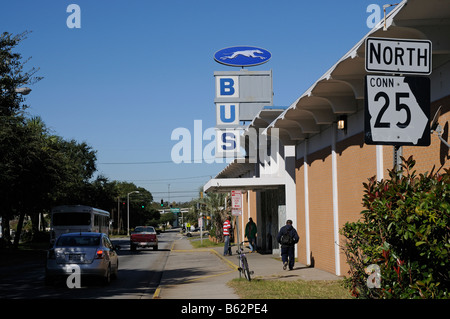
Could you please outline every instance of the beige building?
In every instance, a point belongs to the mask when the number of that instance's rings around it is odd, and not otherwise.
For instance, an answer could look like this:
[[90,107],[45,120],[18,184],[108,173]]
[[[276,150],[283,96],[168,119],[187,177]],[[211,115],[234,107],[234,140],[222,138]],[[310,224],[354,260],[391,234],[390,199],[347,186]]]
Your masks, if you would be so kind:
[[[275,239],[279,228],[290,218],[301,237],[295,253],[300,262],[340,276],[346,275],[348,268],[341,248],[343,240],[338,231],[346,222],[358,220],[362,210],[363,182],[374,175],[379,179],[387,177],[387,170],[394,167],[394,147],[389,145],[366,145],[364,138],[365,77],[368,73],[365,68],[365,41],[367,37],[407,39],[426,39],[432,42],[432,72],[429,76],[431,85],[431,102],[430,115],[432,120],[440,106],[440,115],[438,121],[443,132],[432,132],[430,146],[404,146],[400,149],[404,157],[415,156],[417,172],[440,171],[450,167],[448,140],[450,109],[450,1],[432,0],[409,0],[400,2],[388,15],[386,21],[382,21],[354,46],[288,108],[264,108],[247,128],[263,129],[268,138],[278,132],[278,147],[276,152],[269,152],[256,163],[250,158],[245,161],[237,159],[204,186],[205,192],[243,190],[243,213],[238,219],[241,240],[243,240],[243,229],[249,217],[253,217],[258,226],[258,246],[270,253],[279,254],[279,246]],[[338,129],[339,119],[345,119],[345,129]]]

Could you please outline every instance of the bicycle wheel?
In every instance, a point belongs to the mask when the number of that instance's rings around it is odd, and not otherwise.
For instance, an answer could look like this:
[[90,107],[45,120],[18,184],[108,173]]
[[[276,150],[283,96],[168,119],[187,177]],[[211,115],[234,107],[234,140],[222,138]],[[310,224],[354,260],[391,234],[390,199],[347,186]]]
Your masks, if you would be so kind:
[[244,274],[244,275],[248,281],[252,281],[251,280],[250,270],[249,269],[247,260],[245,256],[242,256],[242,271]]

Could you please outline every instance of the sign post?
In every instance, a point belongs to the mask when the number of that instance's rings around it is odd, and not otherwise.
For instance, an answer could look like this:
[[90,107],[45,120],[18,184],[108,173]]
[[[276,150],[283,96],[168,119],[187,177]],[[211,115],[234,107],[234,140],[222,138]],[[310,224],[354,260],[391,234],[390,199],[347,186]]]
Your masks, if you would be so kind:
[[200,217],[198,219],[198,223],[200,230],[201,245],[202,247],[203,241],[203,235],[202,237],[203,231],[203,220],[202,213],[200,213]]
[[236,217],[236,223],[235,221],[237,233],[237,243],[239,247],[239,225],[239,221],[238,223],[239,218],[242,214],[242,192],[240,191],[231,191],[232,201],[232,215]]

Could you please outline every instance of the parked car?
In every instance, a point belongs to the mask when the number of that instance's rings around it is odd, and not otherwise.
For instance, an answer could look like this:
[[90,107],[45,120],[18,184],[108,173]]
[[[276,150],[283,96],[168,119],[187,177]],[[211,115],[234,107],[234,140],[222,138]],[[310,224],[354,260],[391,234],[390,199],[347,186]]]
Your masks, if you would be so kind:
[[76,233],[68,233],[60,235],[48,252],[45,270],[45,275],[46,283],[51,283],[55,279],[59,277],[66,277],[72,274],[72,269],[69,265],[77,265],[80,270],[81,278],[91,276],[100,278],[105,284],[109,284],[111,277],[117,277],[119,266],[117,251],[120,247],[112,244],[108,236],[102,233],[88,232],[80,232]]
[[139,247],[153,247],[154,251],[158,249],[158,242],[157,233],[154,227],[150,226],[137,226],[131,234],[130,237],[130,250],[135,251]]
[[202,233],[201,233],[199,228],[197,226],[194,231],[190,231],[186,232],[186,236],[189,237],[198,236],[202,235],[203,236],[207,236],[209,235],[209,231],[203,229]]

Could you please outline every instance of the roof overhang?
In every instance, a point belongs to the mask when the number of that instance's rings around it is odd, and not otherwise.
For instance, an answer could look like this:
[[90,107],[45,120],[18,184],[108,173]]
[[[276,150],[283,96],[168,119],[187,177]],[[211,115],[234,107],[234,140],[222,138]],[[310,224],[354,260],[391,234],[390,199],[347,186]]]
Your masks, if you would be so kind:
[[210,180],[205,184],[203,188],[204,192],[229,192],[233,190],[241,190],[245,191],[247,190],[262,191],[270,189],[275,189],[285,185],[285,179],[281,178],[273,177],[262,177],[256,178],[215,178]]

